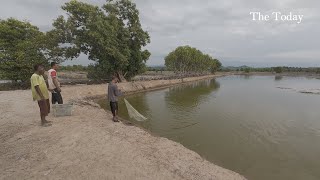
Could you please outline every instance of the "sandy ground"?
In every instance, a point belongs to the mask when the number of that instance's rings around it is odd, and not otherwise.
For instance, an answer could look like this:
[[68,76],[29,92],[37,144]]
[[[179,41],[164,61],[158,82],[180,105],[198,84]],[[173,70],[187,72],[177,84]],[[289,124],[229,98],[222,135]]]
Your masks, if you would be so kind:
[[[201,179],[217,179],[232,180],[245,178],[236,173],[213,164],[203,159],[199,155],[177,143],[164,138],[153,136],[138,127],[126,125],[122,123],[112,123],[110,114],[99,108],[84,104],[79,102],[83,97],[105,94],[107,85],[79,85],[63,87],[63,96],[67,102],[77,101],[74,108],[73,116],[69,117],[56,118],[51,115],[47,119],[53,121],[53,127],[40,127],[39,111],[36,103],[32,101],[30,90],[4,91],[0,92],[0,179],[131,179]],[[150,81],[149,85],[141,83],[142,88],[150,88]],[[131,84],[126,88],[135,87],[140,86]],[[165,84],[165,82],[158,82],[157,86]],[[122,88],[128,86],[122,83]]]

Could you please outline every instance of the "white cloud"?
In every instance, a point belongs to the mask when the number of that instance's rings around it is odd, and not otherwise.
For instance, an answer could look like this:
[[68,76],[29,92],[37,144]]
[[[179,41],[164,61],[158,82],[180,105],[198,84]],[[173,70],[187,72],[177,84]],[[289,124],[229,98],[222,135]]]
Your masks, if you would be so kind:
[[[319,60],[314,58],[314,52],[320,52],[320,43],[319,39],[320,25],[320,1],[316,0],[263,0],[259,1],[253,0],[231,0],[227,1],[223,0],[163,0],[159,1],[149,0],[133,0],[140,11],[141,21],[145,29],[149,31],[151,38],[151,43],[147,47],[152,54],[148,64],[164,64],[163,60],[165,55],[178,46],[188,44],[227,62],[243,61],[265,65],[269,62],[288,63],[287,61],[298,62],[300,57],[302,61],[317,63]],[[69,0],[9,0],[2,3],[0,7],[0,18],[15,17],[21,19],[26,19],[38,26],[43,30],[47,30],[51,28],[52,20],[64,12],[60,8],[63,3]],[[298,25],[294,23],[286,22],[257,22],[251,21],[249,11],[260,11],[265,13],[269,13],[273,11],[290,12],[300,13],[304,15],[304,19],[302,23]],[[105,0],[87,0],[85,1],[99,5],[103,4]],[[82,61],[73,61],[84,63],[86,58],[81,56]],[[285,59],[285,58],[294,56],[296,60]]]
[[283,52],[277,53],[273,53],[266,56],[266,57],[271,58],[284,58],[289,59],[289,58],[294,60],[309,59],[315,59],[320,61],[320,51],[318,50],[299,50],[295,51]]

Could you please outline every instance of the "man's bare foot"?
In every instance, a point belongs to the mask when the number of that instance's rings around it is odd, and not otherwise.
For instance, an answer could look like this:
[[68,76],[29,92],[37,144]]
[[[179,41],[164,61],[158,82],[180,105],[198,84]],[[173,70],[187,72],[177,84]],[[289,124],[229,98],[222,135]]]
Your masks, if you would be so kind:
[[113,117],[113,122],[119,122],[119,121],[117,117]]
[[53,125],[50,123],[41,123],[42,128],[43,127],[48,127]]
[[51,121],[43,120],[41,123],[42,126],[45,127],[52,126],[52,125]]
[[42,123],[52,123],[52,121],[43,120]]

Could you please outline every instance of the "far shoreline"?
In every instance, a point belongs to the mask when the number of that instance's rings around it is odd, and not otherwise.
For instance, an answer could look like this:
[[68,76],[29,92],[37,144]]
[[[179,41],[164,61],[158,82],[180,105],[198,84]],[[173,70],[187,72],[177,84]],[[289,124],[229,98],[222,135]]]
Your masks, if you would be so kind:
[[[234,75],[255,76],[263,76],[294,77],[300,77],[311,78],[320,79],[320,73],[308,72],[284,72],[280,73],[270,72],[259,72],[251,71],[253,72],[233,71],[219,71],[214,74],[198,76],[184,77],[180,78],[158,79],[150,79],[142,80],[128,81],[132,83],[135,82],[153,81],[162,80],[172,80],[181,79],[183,82],[183,79],[189,78],[206,77],[210,76],[217,77]],[[64,79],[66,78],[61,78],[61,83],[63,86],[84,85],[91,85],[108,84],[108,80],[93,80],[82,78],[75,78],[71,77],[71,78]],[[30,88],[23,87],[19,87],[19,85],[14,85],[8,80],[0,80],[0,91],[10,91],[28,89]],[[76,73],[74,72],[70,72],[66,71],[68,72],[62,72],[65,74],[72,73]],[[170,85],[163,87],[159,88],[163,88],[171,86],[172,85]],[[157,87],[153,89],[156,90],[160,87]],[[81,75],[84,72],[80,72]]]

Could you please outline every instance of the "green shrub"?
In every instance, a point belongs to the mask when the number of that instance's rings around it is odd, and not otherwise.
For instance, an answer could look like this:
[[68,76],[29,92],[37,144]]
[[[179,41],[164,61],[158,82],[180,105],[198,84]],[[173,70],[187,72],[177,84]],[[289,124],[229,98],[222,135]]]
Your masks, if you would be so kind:
[[283,72],[283,68],[281,67],[274,67],[273,70],[277,73],[282,73]]

